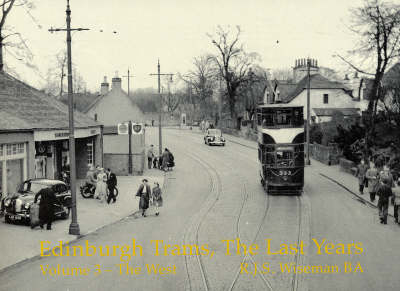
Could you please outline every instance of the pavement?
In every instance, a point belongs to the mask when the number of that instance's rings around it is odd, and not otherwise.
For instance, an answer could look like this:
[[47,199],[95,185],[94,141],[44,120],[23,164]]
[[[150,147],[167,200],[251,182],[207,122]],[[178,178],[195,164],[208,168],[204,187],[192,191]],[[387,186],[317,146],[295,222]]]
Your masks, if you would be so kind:
[[164,172],[154,169],[146,171],[144,176],[117,176],[119,193],[117,198],[117,202],[108,204],[106,202],[102,203],[98,200],[83,198],[80,194],[79,187],[84,181],[78,181],[77,186],[77,204],[78,222],[80,229],[80,236],[70,235],[68,234],[71,216],[66,220],[57,220],[53,223],[51,231],[43,230],[38,227],[32,230],[29,226],[14,224],[6,224],[3,217],[0,223],[0,245],[2,246],[0,252],[0,273],[12,266],[18,263],[23,263],[30,259],[39,256],[41,251],[41,241],[48,241],[53,245],[59,241],[68,242],[72,243],[78,239],[96,231],[106,226],[119,221],[131,215],[136,215],[138,211],[138,199],[135,195],[138,188],[143,178],[147,178],[152,188],[154,182],[158,181],[162,189],[164,186],[165,177]]

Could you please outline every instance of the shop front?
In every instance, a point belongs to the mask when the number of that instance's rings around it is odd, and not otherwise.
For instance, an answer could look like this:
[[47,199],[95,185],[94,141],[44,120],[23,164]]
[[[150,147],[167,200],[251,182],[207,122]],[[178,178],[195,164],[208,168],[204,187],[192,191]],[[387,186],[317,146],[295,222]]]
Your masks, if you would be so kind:
[[[34,132],[35,148],[35,177],[40,178],[61,179],[62,175],[62,172],[69,172],[70,167],[69,150],[69,134],[68,130],[51,130],[47,131],[42,131]],[[76,173],[77,178],[85,178],[89,166],[94,165],[102,165],[102,145],[101,130],[99,126],[95,128],[75,129]]]
[[4,194],[15,192],[18,185],[29,177],[29,173],[29,145],[33,143],[32,134],[26,133],[20,133],[16,134],[10,133],[0,135],[0,192]]

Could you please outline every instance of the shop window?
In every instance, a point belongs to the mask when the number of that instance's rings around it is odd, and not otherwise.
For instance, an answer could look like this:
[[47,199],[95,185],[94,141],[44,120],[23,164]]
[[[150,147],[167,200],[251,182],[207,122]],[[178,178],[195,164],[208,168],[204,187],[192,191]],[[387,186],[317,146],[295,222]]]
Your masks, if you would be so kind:
[[4,156],[3,155],[3,145],[0,145],[0,157]]
[[12,145],[11,144],[7,144],[6,147],[7,151],[6,149],[6,155],[11,156],[12,154]]
[[87,143],[87,158],[88,156],[87,164],[89,165],[93,165],[94,161],[93,160],[93,141],[89,142],[91,143]]
[[18,153],[20,154],[24,153],[24,144],[23,143],[19,143],[17,147],[18,147]]

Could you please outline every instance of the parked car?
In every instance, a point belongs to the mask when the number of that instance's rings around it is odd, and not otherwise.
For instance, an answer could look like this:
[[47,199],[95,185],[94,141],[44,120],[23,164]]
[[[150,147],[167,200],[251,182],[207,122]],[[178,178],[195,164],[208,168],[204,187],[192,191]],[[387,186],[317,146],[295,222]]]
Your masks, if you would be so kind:
[[65,219],[69,217],[72,202],[69,188],[64,181],[47,179],[30,179],[20,184],[17,189],[17,192],[4,197],[1,204],[4,209],[4,215],[6,223],[17,221],[28,223],[30,222],[30,205],[32,205],[36,194],[41,190],[49,187],[53,189],[58,201],[55,205],[55,217]]
[[204,143],[208,145],[220,145],[225,146],[225,139],[222,135],[222,133],[220,129],[207,129],[206,133],[204,137]]

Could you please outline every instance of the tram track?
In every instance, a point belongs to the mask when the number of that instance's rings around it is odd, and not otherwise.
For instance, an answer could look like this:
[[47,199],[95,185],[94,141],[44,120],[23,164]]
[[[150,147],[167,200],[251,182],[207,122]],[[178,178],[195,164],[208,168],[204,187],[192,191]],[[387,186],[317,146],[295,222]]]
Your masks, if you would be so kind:
[[[214,207],[219,198],[222,191],[222,184],[221,179],[217,171],[209,164],[197,156],[192,154],[186,154],[191,158],[197,161],[206,171],[209,177],[211,182],[210,193],[205,203],[206,207],[201,209],[198,213],[198,215],[193,216],[186,231],[185,231],[183,240],[184,244],[188,244],[188,236],[194,232],[195,237],[194,238],[195,244],[198,245],[199,239],[199,231],[204,221],[204,219],[207,215]],[[205,266],[202,258],[196,251],[196,260],[201,276],[203,290],[210,290],[210,283],[207,276]],[[189,272],[189,257],[185,255],[185,263],[187,276],[189,284],[189,290],[199,290],[198,286],[193,286],[193,280]]]
[[[205,169],[209,176],[210,180],[210,194],[207,199],[206,212],[200,210],[199,213],[204,212],[201,215],[193,216],[188,229],[194,231],[195,235],[195,243],[198,244],[199,238],[199,231],[207,215],[214,207],[221,194],[222,183],[219,175],[215,168],[198,155],[186,154],[198,162]],[[189,290],[212,290],[209,278],[208,278],[205,265],[201,256],[196,256],[197,263],[201,274],[202,282],[202,287],[193,285],[189,269],[188,258],[185,256],[185,261],[189,285]],[[241,176],[243,182],[242,199],[235,225],[236,237],[244,243],[248,244],[243,237],[240,227],[242,218],[243,210],[247,201],[248,197],[246,186],[247,180]],[[266,194],[264,202],[264,212],[253,238],[251,244],[255,243],[259,237],[261,230],[263,230],[263,226],[268,228],[268,226],[264,226],[271,206],[270,195]],[[301,244],[303,227],[302,216],[302,196],[296,197],[297,205],[297,241],[298,245]],[[232,290],[237,289],[237,284],[239,280],[241,271],[241,266],[247,259],[251,264],[256,265],[253,256],[248,254],[244,254],[242,259],[232,280],[228,290]],[[305,289],[299,287],[299,276],[295,271],[289,280],[290,290],[296,291]],[[274,291],[273,285],[270,283],[274,281],[265,274],[258,272],[259,277],[263,283],[264,289]],[[294,258],[296,265],[300,265],[301,257],[298,252]],[[253,165],[257,161],[246,160],[248,163]],[[231,147],[228,151],[237,154]],[[186,231],[185,236],[185,241],[187,244],[187,238],[188,234]],[[212,203],[209,201],[212,196]],[[281,290],[279,287],[277,290]]]

